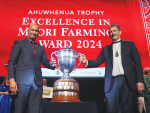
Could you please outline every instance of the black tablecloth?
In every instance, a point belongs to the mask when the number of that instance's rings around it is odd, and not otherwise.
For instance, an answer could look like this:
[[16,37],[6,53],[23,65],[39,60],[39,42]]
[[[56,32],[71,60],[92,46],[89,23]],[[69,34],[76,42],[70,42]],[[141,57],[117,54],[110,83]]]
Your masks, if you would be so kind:
[[43,101],[42,109],[42,113],[97,113],[97,103],[95,102],[51,102]]

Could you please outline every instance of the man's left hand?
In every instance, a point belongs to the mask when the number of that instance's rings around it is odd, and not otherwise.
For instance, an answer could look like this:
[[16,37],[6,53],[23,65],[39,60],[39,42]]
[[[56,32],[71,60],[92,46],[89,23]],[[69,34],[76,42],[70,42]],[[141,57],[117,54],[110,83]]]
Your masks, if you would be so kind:
[[135,85],[137,85],[137,89],[139,93],[143,93],[142,92],[144,88],[144,84],[141,82],[139,82]]

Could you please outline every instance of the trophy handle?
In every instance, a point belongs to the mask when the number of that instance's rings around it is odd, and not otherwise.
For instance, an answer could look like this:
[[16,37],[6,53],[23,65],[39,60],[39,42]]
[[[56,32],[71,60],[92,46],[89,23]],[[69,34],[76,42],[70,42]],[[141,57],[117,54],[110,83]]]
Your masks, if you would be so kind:
[[[52,52],[51,55],[51,60],[53,58],[53,54],[55,54],[56,58],[58,55],[58,51],[54,51],[56,52]],[[55,65],[59,71],[59,69],[58,66],[55,64]]]
[[[81,62],[77,65],[78,66],[73,69],[75,71],[76,68],[79,67],[80,63],[81,64]],[[76,58],[80,57],[78,56],[81,55],[81,53],[77,53],[79,54],[76,56]]]

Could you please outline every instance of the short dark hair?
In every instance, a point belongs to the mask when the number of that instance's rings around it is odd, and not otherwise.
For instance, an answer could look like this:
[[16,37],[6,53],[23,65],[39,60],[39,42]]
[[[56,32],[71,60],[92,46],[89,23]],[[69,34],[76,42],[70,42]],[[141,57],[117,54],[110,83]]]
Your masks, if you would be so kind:
[[117,27],[118,30],[121,31],[120,26],[117,24],[113,24],[109,26],[109,31],[111,27]]
[[147,75],[149,70],[150,70],[149,66],[148,68],[147,66],[145,69],[144,67],[144,71],[145,75]]

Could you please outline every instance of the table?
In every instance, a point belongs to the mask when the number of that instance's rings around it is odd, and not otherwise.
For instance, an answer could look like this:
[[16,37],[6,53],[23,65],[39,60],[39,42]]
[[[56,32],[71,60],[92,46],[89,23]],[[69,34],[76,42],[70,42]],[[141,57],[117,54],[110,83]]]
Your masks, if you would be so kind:
[[97,113],[97,103],[95,102],[51,102],[43,101],[42,109],[42,113]]

